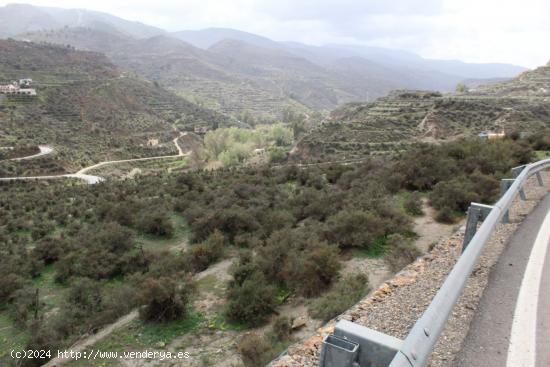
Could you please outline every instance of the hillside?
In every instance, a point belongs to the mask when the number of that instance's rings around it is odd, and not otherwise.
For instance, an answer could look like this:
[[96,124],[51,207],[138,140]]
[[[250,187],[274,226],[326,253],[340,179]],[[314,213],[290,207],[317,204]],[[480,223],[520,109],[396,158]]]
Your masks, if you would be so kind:
[[[332,64],[323,66],[281,48],[264,47],[238,40],[226,39],[214,44],[205,51],[175,38],[162,35],[146,39],[137,39],[125,36],[119,32],[110,32],[88,28],[77,27],[58,30],[42,31],[23,34],[19,38],[38,42],[71,45],[80,49],[104,52],[115,64],[129,69],[146,78],[157,82],[176,93],[220,112],[238,116],[244,112],[250,112],[258,116],[280,116],[282,110],[289,107],[297,112],[306,112],[310,110],[329,111],[344,103],[380,97],[394,89],[405,88],[430,88],[451,89],[462,79],[454,76],[450,81],[435,73],[424,73],[416,76],[406,72],[400,72],[359,57],[335,60]],[[441,82],[433,83],[430,78],[438,75]]]
[[510,77],[525,69],[508,65],[472,64],[424,59],[414,54],[396,50],[335,45],[318,47],[295,43],[281,43],[253,34],[230,29],[216,28],[203,30],[156,34],[149,38],[133,36],[122,27],[102,22],[100,26],[96,23],[46,30],[35,30],[17,35],[18,39],[74,46],[79,49],[105,53],[116,65],[133,71],[149,80],[155,81],[177,94],[209,108],[241,118],[243,114],[252,114],[257,117],[280,118],[282,111],[289,108],[296,112],[310,114],[312,110],[326,112],[349,102],[370,100],[387,95],[393,89],[432,89],[444,91],[454,90],[456,85],[465,79],[484,77]]
[[140,38],[149,37],[164,33],[161,29],[140,23],[126,20],[104,13],[80,9],[66,9],[47,7],[40,7],[23,4],[9,4],[0,8],[0,37],[12,37],[22,33],[44,30],[59,29],[66,27],[91,27],[97,29],[112,29],[123,33],[127,35]]
[[473,94],[516,97],[543,97],[550,98],[550,61],[547,65],[536,68],[535,70],[524,72],[515,78],[507,81],[481,86],[470,92]]
[[[171,90],[176,94],[223,113],[238,115],[246,111],[259,115],[279,116],[282,110],[288,106],[297,111],[306,111],[310,108],[292,99],[288,93],[282,93],[275,79],[267,82],[258,79],[255,68],[219,53],[203,50],[172,37],[158,36],[147,39],[137,39],[88,28],[77,27],[53,31],[43,31],[24,34],[17,38],[45,43],[69,44],[79,49],[103,52],[116,64],[130,70]],[[335,106],[331,103],[330,108]]]
[[370,103],[356,103],[348,104],[332,112],[326,121],[303,138],[293,150],[291,161],[315,161],[356,159],[381,152],[402,150],[404,146],[413,142],[451,140],[461,137],[471,137],[488,130],[494,131],[504,129],[508,132],[534,133],[550,126],[550,106],[549,102],[550,78],[548,78],[549,66],[543,66],[533,71],[527,72],[510,81],[482,86],[471,92],[464,94],[444,95],[434,92],[410,91],[398,91]]
[[[129,76],[99,53],[76,51],[65,47],[41,45],[22,42],[0,40],[0,80],[10,80],[24,78],[32,78],[38,94],[36,98],[24,97],[3,97],[0,106],[0,146],[11,146],[49,144],[55,146],[56,154],[47,165],[56,173],[104,160],[158,155],[172,152],[175,148],[171,143],[175,133],[171,124],[177,124],[180,128],[192,130],[196,124],[224,125],[230,122],[226,117],[192,104],[149,82]],[[160,143],[155,147],[147,147],[148,139],[158,139]],[[19,168],[3,164],[2,168],[12,173]]]

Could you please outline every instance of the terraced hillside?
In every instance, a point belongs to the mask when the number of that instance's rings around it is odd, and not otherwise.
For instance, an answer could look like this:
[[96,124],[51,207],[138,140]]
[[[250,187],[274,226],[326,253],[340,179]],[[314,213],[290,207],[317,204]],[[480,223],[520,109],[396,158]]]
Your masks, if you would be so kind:
[[[103,55],[91,52],[76,51],[65,47],[41,45],[0,39],[0,80],[17,80],[21,78],[32,78],[38,93],[38,97],[3,97],[0,101],[0,146],[12,147],[48,144],[55,148],[56,154],[40,160],[39,165],[51,172],[57,173],[78,168],[98,161],[150,156],[177,153],[171,141],[175,137],[174,124],[183,129],[191,129],[197,124],[221,125],[229,123],[229,119],[222,115],[197,106],[147,81],[129,76],[111,63]],[[2,162],[0,168],[4,174],[37,173],[34,168],[29,170],[17,164]],[[146,144],[152,139],[158,140],[158,144],[150,144]]]
[[516,78],[509,81],[483,86],[472,92],[473,94],[504,96],[535,97],[545,97],[550,98],[550,60],[546,65],[521,74]]
[[394,148],[400,149],[400,144],[409,142],[411,138],[417,135],[416,131],[419,124],[433,107],[435,99],[442,96],[438,93],[429,93],[395,92],[390,95],[371,103],[356,103],[348,104],[332,112],[329,118],[299,142],[290,159],[307,161],[312,160],[344,160],[361,158],[378,151],[384,151]]
[[299,113],[311,114],[311,110],[327,112],[347,102],[367,100],[384,96],[394,89],[425,89],[452,90],[464,77],[435,71],[404,68],[383,64],[336,49],[326,53],[336,53],[330,57],[312,57],[311,53],[322,52],[314,48],[300,51],[295,48],[274,42],[250,42],[225,38],[213,43],[206,49],[201,49],[174,37],[164,34],[142,39],[133,38],[113,28],[83,27],[70,27],[61,29],[39,31],[18,35],[19,39],[74,46],[79,49],[103,52],[117,65],[130,70],[169,89],[177,94],[209,108],[240,118],[242,113],[253,114],[259,117],[280,117],[282,110],[289,108]]
[[336,79],[326,75],[326,70],[307,61],[284,53],[249,45],[235,41],[221,43],[213,46],[211,50],[202,50],[175,38],[162,35],[146,39],[135,39],[118,32],[88,28],[76,27],[57,30],[40,31],[20,35],[19,39],[30,40],[40,43],[69,44],[79,49],[103,52],[117,65],[130,70],[169,89],[175,93],[221,113],[237,115],[246,111],[256,115],[271,116],[279,116],[283,109],[289,107],[298,112],[306,112],[313,108],[330,110],[340,103],[359,98],[337,87]]
[[357,159],[372,154],[403,149],[403,146],[414,142],[447,140],[462,137],[476,136],[482,131],[503,129],[509,133],[513,132],[532,133],[550,126],[550,66],[544,66],[532,71],[524,73],[512,81],[481,87],[469,93],[450,95],[443,95],[439,93],[418,91],[397,91],[372,103],[358,103],[348,104],[334,111],[326,121],[299,142],[290,156],[293,161],[316,161]]

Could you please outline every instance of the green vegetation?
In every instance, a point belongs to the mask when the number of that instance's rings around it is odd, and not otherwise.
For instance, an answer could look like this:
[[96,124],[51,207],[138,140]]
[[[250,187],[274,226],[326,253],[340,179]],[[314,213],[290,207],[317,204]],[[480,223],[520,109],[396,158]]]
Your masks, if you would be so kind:
[[359,273],[358,275],[345,277],[340,280],[327,292],[321,297],[313,302],[310,308],[310,312],[313,317],[320,319],[324,321],[328,321],[342,313],[364,297],[369,290],[368,279],[365,275]]
[[[82,334],[93,332],[139,306],[145,324],[158,325],[183,322],[193,316],[188,310],[194,287],[189,278],[239,249],[239,258],[232,271],[233,279],[226,290],[226,306],[212,325],[260,325],[268,319],[287,296],[294,295],[313,299],[320,296],[328,314],[318,316],[326,319],[356,300],[361,294],[345,287],[355,281],[339,281],[340,253],[354,248],[370,255],[395,257],[395,270],[414,259],[416,253],[406,244],[411,232],[410,218],[397,198],[407,197],[402,191],[427,191],[433,204],[441,211],[449,205],[453,213],[463,211],[466,200],[475,197],[490,203],[496,193],[495,179],[512,167],[532,160],[531,144],[523,140],[484,141],[474,140],[439,145],[419,145],[398,156],[372,159],[353,166],[331,165],[303,168],[285,166],[275,169],[265,166],[174,174],[150,175],[124,181],[111,181],[91,186],[68,182],[20,182],[0,183],[0,288],[1,315],[7,315],[25,331],[27,347],[59,347],[69,344]],[[336,296],[343,292],[349,293],[350,298]]]
[[204,149],[205,159],[211,163],[218,166],[229,167],[244,163],[255,155],[260,155],[265,154],[265,150],[269,149],[270,158],[275,161],[281,161],[286,156],[282,148],[291,146],[293,139],[293,133],[291,129],[287,128],[281,124],[275,124],[267,126],[265,125],[256,126],[256,129],[228,128],[221,128],[207,133],[204,139]]
[[421,254],[421,253],[414,245],[411,240],[398,234],[389,236],[388,241],[388,249],[389,249],[385,255],[384,259],[392,272],[397,272],[402,269],[407,265],[415,261]]
[[267,364],[287,347],[290,341],[291,328],[292,322],[286,317],[280,316],[275,321],[271,329],[263,334],[255,333],[245,334],[239,341],[237,347],[245,366],[249,367],[262,366]]
[[299,143],[295,152],[291,157],[295,161],[311,162],[359,159],[372,155],[405,152],[410,143],[416,141],[448,141],[456,137],[476,137],[481,131],[499,131],[504,128],[511,137],[519,132],[536,135],[541,131],[550,127],[550,107],[543,98],[522,98],[490,97],[483,95],[466,95],[444,96],[438,93],[405,91],[396,91],[371,103],[350,103],[332,112],[328,121],[306,135]]

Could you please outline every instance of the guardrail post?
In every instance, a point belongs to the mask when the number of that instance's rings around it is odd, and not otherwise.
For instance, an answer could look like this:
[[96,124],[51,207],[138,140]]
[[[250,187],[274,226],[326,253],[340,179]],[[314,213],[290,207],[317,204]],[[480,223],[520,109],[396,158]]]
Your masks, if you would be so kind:
[[543,187],[544,185],[544,184],[541,173],[540,172],[536,172],[536,174],[534,175],[536,175],[539,186]]
[[468,210],[466,227],[464,237],[462,251],[463,253],[474,236],[477,231],[477,225],[480,220],[483,221],[488,216],[490,212],[493,208],[493,206],[486,205],[477,203],[472,203]]
[[325,337],[320,356],[319,367],[388,367],[398,352],[403,344],[402,340],[357,324],[346,320],[341,320],[336,324],[334,333]]
[[[516,167],[512,168],[512,173],[515,178],[517,178],[525,168],[526,166],[527,165],[523,165]],[[526,201],[527,199],[524,191],[522,187],[520,187],[519,192],[521,200]]]
[[[512,185],[514,183],[515,179],[503,179],[501,180],[500,191],[500,197],[503,197],[504,195],[507,191]],[[508,223],[510,222],[509,215],[509,211],[507,210],[504,214],[502,218],[502,223]]]

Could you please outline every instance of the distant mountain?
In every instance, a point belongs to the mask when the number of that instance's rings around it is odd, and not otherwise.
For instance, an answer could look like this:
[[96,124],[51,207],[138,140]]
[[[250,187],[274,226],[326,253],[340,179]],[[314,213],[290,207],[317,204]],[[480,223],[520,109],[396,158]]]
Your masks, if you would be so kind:
[[358,55],[370,60],[384,65],[413,70],[419,70],[436,72],[467,78],[477,79],[482,78],[513,77],[528,69],[526,68],[514,65],[498,63],[468,63],[456,60],[442,60],[426,59],[414,53],[400,50],[393,50],[373,47],[349,45],[330,45],[331,52],[336,53],[340,50]]
[[373,100],[395,89],[425,89],[452,92],[458,83],[468,79],[511,77],[526,69],[510,65],[496,64],[470,64],[457,61],[428,60],[409,52],[370,47],[345,45],[311,46],[298,43],[276,42],[265,37],[232,29],[218,28],[170,33],[135,22],[130,22],[106,14],[81,10],[70,10],[34,7],[26,5],[11,5],[0,9],[0,18],[7,22],[0,22],[0,35],[17,34],[16,39],[73,46],[79,49],[105,53],[119,67],[128,69],[171,90],[179,95],[220,112],[235,115],[251,112],[258,116],[279,116],[282,110],[289,108],[303,113],[309,110],[329,111],[347,102]]
[[439,78],[444,74],[456,80],[461,79],[472,79],[506,77],[513,77],[527,69],[520,66],[497,63],[467,63],[456,60],[436,60],[423,58],[416,54],[406,51],[364,46],[335,44],[323,46],[314,46],[293,42],[276,42],[267,38],[250,33],[232,29],[220,28],[208,28],[203,30],[189,31],[184,31],[172,33],[174,36],[200,48],[206,49],[215,44],[226,39],[233,39],[264,48],[283,49],[317,64],[324,65],[331,64],[340,58],[359,57],[377,63],[386,67],[412,71],[427,71],[440,73]]
[[196,30],[189,30],[170,33],[172,36],[193,45],[198,48],[207,49],[215,44],[227,39],[231,39],[244,42],[256,46],[268,48],[284,48],[284,46],[267,38],[250,33],[232,29],[224,28],[206,28],[208,29]]
[[66,9],[47,7],[40,7],[23,4],[10,4],[0,8],[0,37],[11,37],[23,33],[41,30],[59,29],[65,27],[87,27],[102,30],[110,28],[124,34],[138,38],[145,38],[164,33],[166,33],[162,30],[139,22],[129,21],[104,13],[80,9]]

